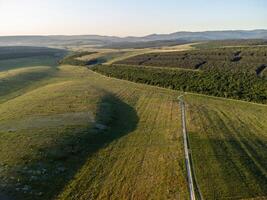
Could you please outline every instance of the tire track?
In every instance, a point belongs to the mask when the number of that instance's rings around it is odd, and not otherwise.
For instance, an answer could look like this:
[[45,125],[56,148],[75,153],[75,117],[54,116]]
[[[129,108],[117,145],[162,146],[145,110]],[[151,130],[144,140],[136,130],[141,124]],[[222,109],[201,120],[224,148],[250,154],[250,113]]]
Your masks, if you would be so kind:
[[186,128],[185,108],[185,104],[182,98],[182,96],[181,96],[178,98],[180,102],[181,115],[182,121],[182,126],[183,136],[184,144],[185,160],[187,172],[189,192],[190,194],[190,200],[196,200],[195,192],[194,187],[192,171],[192,169],[190,161],[190,156],[191,158],[189,151],[190,151],[188,142],[188,138]]

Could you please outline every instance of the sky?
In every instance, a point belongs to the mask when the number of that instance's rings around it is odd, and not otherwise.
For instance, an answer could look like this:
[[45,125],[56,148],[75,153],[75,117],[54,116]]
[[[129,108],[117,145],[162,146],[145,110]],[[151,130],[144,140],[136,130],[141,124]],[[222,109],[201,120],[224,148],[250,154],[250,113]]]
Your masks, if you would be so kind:
[[170,33],[180,31],[196,31],[219,30],[238,30],[267,29],[267,0],[0,0],[0,35],[77,35],[92,34],[103,35],[126,36],[142,36],[155,33]]

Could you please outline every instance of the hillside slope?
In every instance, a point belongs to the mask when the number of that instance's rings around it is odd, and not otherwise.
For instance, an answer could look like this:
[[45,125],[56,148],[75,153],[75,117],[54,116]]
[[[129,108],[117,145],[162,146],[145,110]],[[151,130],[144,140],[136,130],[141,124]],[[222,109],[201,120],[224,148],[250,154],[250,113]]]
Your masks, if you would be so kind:
[[[0,191],[18,199],[144,199],[188,199],[188,192],[185,169],[181,128],[181,117],[177,97],[180,93],[176,91],[159,88],[106,77],[95,73],[85,68],[70,66],[61,66],[52,71],[49,79],[34,82],[34,87],[25,86],[24,93],[2,102],[0,106]],[[266,187],[266,154],[267,150],[266,141],[267,136],[266,117],[267,107],[263,105],[212,97],[187,94],[186,98],[188,127],[196,179],[204,199],[244,198],[264,198],[267,194]],[[14,92],[10,88],[8,96]],[[31,73],[28,69],[23,73]]]
[[[266,115],[267,109],[266,105],[250,103],[242,101],[219,98],[187,93],[185,97],[187,114],[187,126],[189,133],[189,137],[190,147],[192,150],[194,170],[196,181],[203,199],[245,199],[254,198],[265,199],[267,196],[267,178],[266,174],[267,136],[267,119]],[[178,93],[172,92],[173,98],[177,97]],[[165,90],[170,92],[172,90]]]
[[156,41],[156,43],[159,41],[163,42],[164,41],[183,40],[188,42],[193,41],[221,40],[238,39],[267,39],[267,30],[243,30],[215,31],[193,32],[188,32],[184,31],[167,34],[153,34],[142,37],[117,37],[111,36],[89,35],[76,35],[70,36],[64,35],[52,36],[54,35],[46,36],[37,36],[39,35],[31,36],[0,36],[0,46],[14,46],[18,45],[31,46],[59,46],[63,47],[70,46],[84,46],[93,45],[100,46],[115,45],[125,43],[123,44],[135,43],[140,44],[143,42],[151,42]]
[[58,199],[86,199],[121,198],[156,199],[177,198],[186,199],[188,195],[184,165],[179,118],[179,108],[172,93],[154,88],[105,78],[86,69],[82,68],[64,66],[59,68],[49,82],[22,95],[0,104],[1,121],[0,126],[1,149],[0,153],[1,163],[1,189],[11,195],[23,199],[54,199],[58,195]]

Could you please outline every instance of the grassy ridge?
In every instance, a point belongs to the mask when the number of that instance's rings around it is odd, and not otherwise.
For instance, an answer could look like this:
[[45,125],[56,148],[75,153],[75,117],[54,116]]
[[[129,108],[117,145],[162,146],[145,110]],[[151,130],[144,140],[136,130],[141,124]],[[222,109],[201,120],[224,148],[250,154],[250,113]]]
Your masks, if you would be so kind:
[[94,70],[105,75],[128,80],[136,82],[159,86],[172,89],[193,92],[222,97],[225,97],[263,103],[267,103],[267,82],[263,79],[258,78],[253,75],[242,73],[236,73],[212,71],[208,73],[201,72],[195,71],[187,71],[183,70],[147,68],[142,67],[117,65],[107,66],[100,65],[93,67],[93,71]]
[[[60,199],[131,199],[157,199],[176,198],[187,199],[187,187],[185,182],[184,173],[184,166],[183,159],[180,159],[183,153],[180,132],[176,130],[181,128],[179,123],[175,123],[179,120],[179,109],[173,97],[166,92],[144,86],[137,85],[110,79],[104,79],[96,75],[101,80],[99,84],[116,92],[119,98],[133,106],[136,110],[139,121],[136,129],[104,149],[98,152],[96,156],[88,160],[87,164],[82,168],[64,192],[60,195]],[[123,127],[129,123],[125,118],[125,112],[121,112],[123,118],[116,126]]]
[[50,67],[25,67],[27,68],[22,68],[0,72],[0,102],[2,102],[19,95],[24,93],[26,88],[31,86],[49,77],[50,76],[52,76],[55,71],[55,69]]
[[8,60],[0,60],[0,72],[3,72],[9,70],[17,69],[25,67],[30,67],[43,66],[54,67],[58,66],[58,62],[61,57],[47,56],[37,56],[33,57],[19,58]]
[[[111,99],[110,95],[87,84],[89,82],[77,80],[82,76],[77,73],[72,74],[71,79],[67,79],[71,72],[65,69],[64,72],[57,75],[61,76],[49,84],[36,89],[16,98],[4,103],[0,105],[1,119],[1,169],[2,185],[6,185],[4,190],[11,190],[13,194],[21,199],[40,199],[51,199],[71,176],[87,156],[97,150],[109,137],[105,134],[100,134],[101,130],[93,130],[94,123],[107,124],[112,117]],[[56,184],[52,185],[49,183],[56,180]],[[104,109],[103,106],[105,107],[105,111],[98,112],[98,110]],[[96,145],[88,145],[88,143],[95,143]],[[62,174],[69,175],[63,177]],[[11,177],[16,177],[15,181]],[[75,157],[79,154],[78,158]]]
[[[95,113],[98,108],[97,104],[101,101],[101,92],[87,86],[88,92],[83,97],[85,98],[79,98],[81,94],[79,90],[83,84],[76,82],[64,82],[62,83],[52,84],[34,91],[1,105],[1,123],[1,168],[3,169],[1,175],[2,185],[5,185],[4,189],[11,192],[15,196],[20,199],[51,199],[72,176],[82,163],[87,156],[100,148],[102,140],[108,136],[100,134],[100,131],[92,130],[93,126],[93,122],[99,120],[103,123],[103,118],[97,119]],[[106,112],[104,118],[110,119],[109,112]],[[99,145],[87,145],[91,142]],[[103,104],[109,102],[107,99]],[[49,183],[57,181],[52,185]],[[5,110],[8,108],[13,108],[10,110]],[[78,98],[79,102],[75,102]]]
[[58,61],[67,53],[65,50],[49,48],[39,47],[18,47],[14,46],[16,47],[0,47],[0,72],[12,69],[25,67],[42,66],[52,66],[56,67],[58,65]]
[[179,109],[174,97],[169,92],[130,83],[108,79],[82,68],[64,66],[59,68],[49,82],[16,98],[0,104],[0,127],[1,189],[21,199],[52,199],[56,198],[63,199],[77,199],[126,198],[135,197],[139,199],[156,199],[177,198],[186,199],[188,195],[184,167],[182,144],[179,121]]

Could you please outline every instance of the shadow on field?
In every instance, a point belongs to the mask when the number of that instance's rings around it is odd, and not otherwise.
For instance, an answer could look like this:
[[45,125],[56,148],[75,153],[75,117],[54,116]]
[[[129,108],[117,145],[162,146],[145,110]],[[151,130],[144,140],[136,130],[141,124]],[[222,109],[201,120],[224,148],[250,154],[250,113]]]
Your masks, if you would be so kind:
[[[199,134],[194,132],[190,132],[190,137],[191,149],[194,160],[194,172],[201,190],[204,194],[205,199],[222,199],[226,198],[239,199],[246,199],[255,198],[267,195],[267,179],[264,173],[266,170],[266,157],[264,152],[267,150],[262,141],[258,139],[253,139],[255,143],[253,145],[248,142],[252,140],[239,139],[239,141],[234,138],[225,138],[221,139],[205,138]],[[241,145],[241,143],[245,145],[253,156],[254,160],[249,156],[247,151]]]
[[[28,87],[45,79],[52,76],[55,71],[56,70],[52,68],[50,69],[49,69],[41,71],[36,71],[30,72],[30,71],[19,74],[9,77],[0,78],[0,102],[2,103],[9,99],[10,98],[6,98],[5,100],[5,96],[7,96],[18,91]],[[36,68],[32,68],[33,70]]]
[[115,96],[109,93],[103,97],[98,106],[98,110],[95,123],[90,125],[86,128],[68,127],[63,130],[57,130],[60,131],[64,131],[64,137],[57,140],[53,146],[49,145],[44,148],[38,150],[39,159],[37,160],[24,159],[29,161],[25,161],[25,165],[20,167],[16,176],[20,179],[21,185],[16,188],[10,188],[8,189],[15,198],[16,199],[40,199],[44,200],[49,199],[54,199],[73,178],[79,170],[92,155],[112,142],[129,133],[135,129],[139,120],[135,110],[130,106]]

